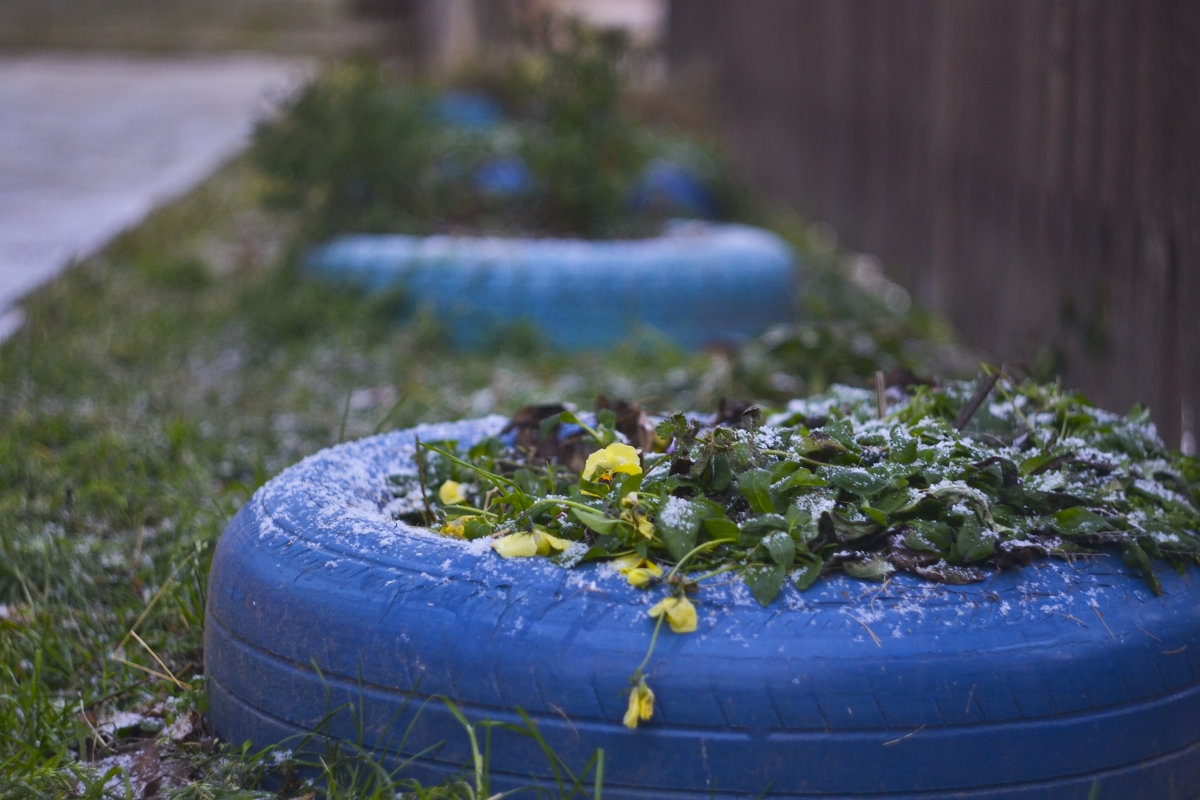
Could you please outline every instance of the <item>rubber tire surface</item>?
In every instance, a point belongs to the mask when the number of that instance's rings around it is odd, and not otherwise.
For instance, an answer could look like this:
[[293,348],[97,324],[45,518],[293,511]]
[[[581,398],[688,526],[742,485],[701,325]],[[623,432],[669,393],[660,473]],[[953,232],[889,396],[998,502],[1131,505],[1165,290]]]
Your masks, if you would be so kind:
[[[962,587],[933,586],[899,575],[885,585],[846,578],[828,581],[802,594],[789,587],[771,607],[761,609],[739,582],[699,594],[700,628],[690,635],[662,634],[647,672],[656,696],[655,718],[632,732],[621,725],[629,676],[645,655],[653,626],[645,611],[663,592],[634,590],[605,566],[562,570],[541,559],[511,559],[390,520],[387,476],[412,469],[413,438],[470,441],[499,430],[500,417],[389,433],[322,451],[283,472],[259,490],[232,521],[219,542],[211,569],[205,638],[211,721],[221,739],[265,746],[319,727],[330,736],[360,743],[394,765],[417,753],[410,774],[430,784],[458,772],[471,759],[466,735],[436,696],[450,697],[470,718],[520,722],[513,708],[525,710],[556,752],[575,770],[603,747],[606,798],[774,797],[1178,800],[1200,796],[1200,572],[1161,574],[1166,593],[1156,598],[1114,558],[1078,565],[1043,562]],[[545,758],[530,739],[496,730],[491,743],[493,790],[552,783]],[[356,711],[325,717],[345,704]]]
[[306,259],[306,270],[329,280],[375,289],[402,286],[416,304],[430,307],[444,323],[456,346],[472,349],[488,342],[506,326],[523,319],[534,324],[549,342],[563,349],[595,349],[615,344],[642,324],[653,328],[684,347],[740,340],[757,334],[773,323],[792,321],[796,271],[793,251],[781,238],[765,230],[742,225],[674,221],[659,237],[631,240],[589,240],[438,236],[358,235],[341,237],[311,250]]

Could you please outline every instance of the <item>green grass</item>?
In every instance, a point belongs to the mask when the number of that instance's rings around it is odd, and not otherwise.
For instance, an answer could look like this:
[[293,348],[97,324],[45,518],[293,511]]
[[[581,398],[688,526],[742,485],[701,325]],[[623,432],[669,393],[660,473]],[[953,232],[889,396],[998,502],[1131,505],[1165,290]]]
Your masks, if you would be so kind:
[[[169,206],[29,299],[27,325],[0,347],[0,792],[0,799],[139,796],[148,779],[180,798],[247,798],[271,796],[252,787],[270,758],[229,748],[206,737],[203,727],[202,631],[206,576],[212,548],[227,521],[257,486],[289,464],[327,445],[387,429],[491,413],[510,413],[526,403],[568,399],[589,408],[597,394],[630,398],[658,408],[713,409],[721,396],[776,399],[838,379],[867,380],[875,368],[932,364],[954,348],[930,343],[937,329],[913,316],[889,311],[879,296],[854,285],[842,257],[794,224],[790,230],[807,257],[810,285],[838,301],[803,327],[762,340],[738,352],[682,353],[659,341],[632,341],[610,352],[569,356],[549,352],[520,330],[489,352],[469,354],[448,350],[436,319],[409,311],[398,295],[366,298],[306,282],[291,267],[292,222],[260,210],[258,181],[244,163],[233,162],[191,195]],[[317,784],[326,797],[389,797],[404,787],[415,797],[484,797],[471,764],[460,783],[437,787],[402,786],[355,761],[334,762]],[[836,317],[858,338],[849,345],[823,320]],[[858,359],[847,366],[839,348]]]

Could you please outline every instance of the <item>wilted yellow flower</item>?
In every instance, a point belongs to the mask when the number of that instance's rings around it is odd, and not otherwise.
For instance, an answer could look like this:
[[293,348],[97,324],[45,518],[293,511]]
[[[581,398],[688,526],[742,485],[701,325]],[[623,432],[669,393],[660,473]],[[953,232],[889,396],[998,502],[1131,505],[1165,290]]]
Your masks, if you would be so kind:
[[497,538],[492,543],[493,549],[501,556],[506,558],[517,557],[531,557],[537,555],[547,556],[553,550],[564,551],[572,544],[569,540],[554,536],[543,530],[537,529],[530,533],[515,533]]
[[564,551],[570,546],[571,542],[569,540],[554,536],[543,530],[539,529],[534,532],[537,537],[537,553],[542,556],[549,555],[552,550]]
[[438,491],[438,497],[443,505],[455,505],[465,503],[467,499],[460,483],[450,480],[446,480],[441,486]]
[[613,443],[602,449],[592,453],[587,459],[582,475],[583,480],[611,480],[613,473],[641,474],[642,470],[638,454],[635,448],[629,445],[621,443]]
[[639,514],[631,509],[623,509],[620,513],[620,519],[630,524],[640,534],[647,539],[652,539],[654,532],[654,526],[645,515]]
[[448,520],[440,529],[442,533],[451,536],[458,538],[464,538],[467,524],[478,520],[485,521],[481,516],[475,515],[467,515]]
[[687,633],[696,630],[697,624],[697,615],[694,605],[686,598],[673,596],[665,598],[651,608],[648,613],[653,619],[665,614],[672,631],[676,633]]
[[613,559],[611,563],[626,580],[632,585],[639,588],[646,586],[662,575],[662,569],[656,564],[641,557],[636,553],[635,553]]
[[653,714],[654,694],[640,675],[636,685],[630,694],[628,706],[623,719],[623,724],[630,729],[636,729],[640,720],[650,720]]
[[537,555],[538,543],[536,533],[514,533],[497,538],[492,543],[493,549],[501,556],[506,558],[519,557],[529,557]]

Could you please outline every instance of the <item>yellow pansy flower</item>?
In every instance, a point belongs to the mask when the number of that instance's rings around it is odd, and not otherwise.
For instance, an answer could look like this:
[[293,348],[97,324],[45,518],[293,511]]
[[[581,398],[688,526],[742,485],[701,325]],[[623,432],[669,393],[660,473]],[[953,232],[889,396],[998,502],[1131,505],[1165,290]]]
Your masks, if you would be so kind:
[[640,588],[647,586],[656,579],[662,577],[662,570],[657,564],[642,558],[637,553],[633,553],[613,559],[611,563],[618,572],[633,586]]
[[467,499],[461,484],[452,480],[447,480],[441,486],[438,491],[438,497],[443,505],[456,505],[465,503]]
[[592,453],[587,459],[582,475],[582,479],[600,481],[611,480],[613,473],[642,474],[642,469],[637,450],[628,444],[618,443],[613,443],[602,449]]
[[506,558],[517,557],[531,557],[537,555],[545,556],[550,554],[552,550],[564,551],[572,544],[569,540],[554,536],[541,529],[529,533],[515,533],[497,538],[492,543],[493,549],[501,556]]
[[640,720],[649,720],[653,714],[654,694],[646,683],[644,678],[639,676],[636,685],[630,694],[628,706],[623,718],[623,723],[627,728],[636,729]]
[[697,624],[697,615],[694,605],[686,598],[672,596],[665,598],[651,608],[648,613],[653,619],[665,614],[672,631],[676,633],[687,633],[696,630]]

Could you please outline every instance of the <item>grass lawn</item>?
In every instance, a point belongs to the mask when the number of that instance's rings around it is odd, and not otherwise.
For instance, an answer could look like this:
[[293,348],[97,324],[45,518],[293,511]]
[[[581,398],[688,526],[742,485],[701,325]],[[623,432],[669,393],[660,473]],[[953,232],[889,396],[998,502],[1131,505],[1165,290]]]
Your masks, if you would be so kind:
[[[364,297],[304,281],[293,268],[294,223],[262,210],[257,176],[240,160],[27,300],[28,323],[0,349],[0,798],[107,797],[245,798],[275,795],[252,787],[265,760],[211,739],[203,725],[202,633],[207,568],[214,543],[236,510],[262,482],[301,457],[338,441],[419,423],[514,411],[528,403],[567,399],[589,409],[597,394],[633,399],[654,408],[712,410],[722,396],[774,403],[839,380],[868,383],[876,370],[904,366],[935,372],[964,362],[936,324],[896,309],[896,288],[798,223],[784,226],[801,249],[808,297],[806,324],[729,351],[686,354],[652,338],[631,341],[610,352],[567,356],[550,352],[521,329],[487,353],[450,351],[436,320],[406,306],[402,296]],[[422,796],[472,797],[472,786],[369,787],[349,772],[320,784],[327,796],[394,796],[397,787]]]

